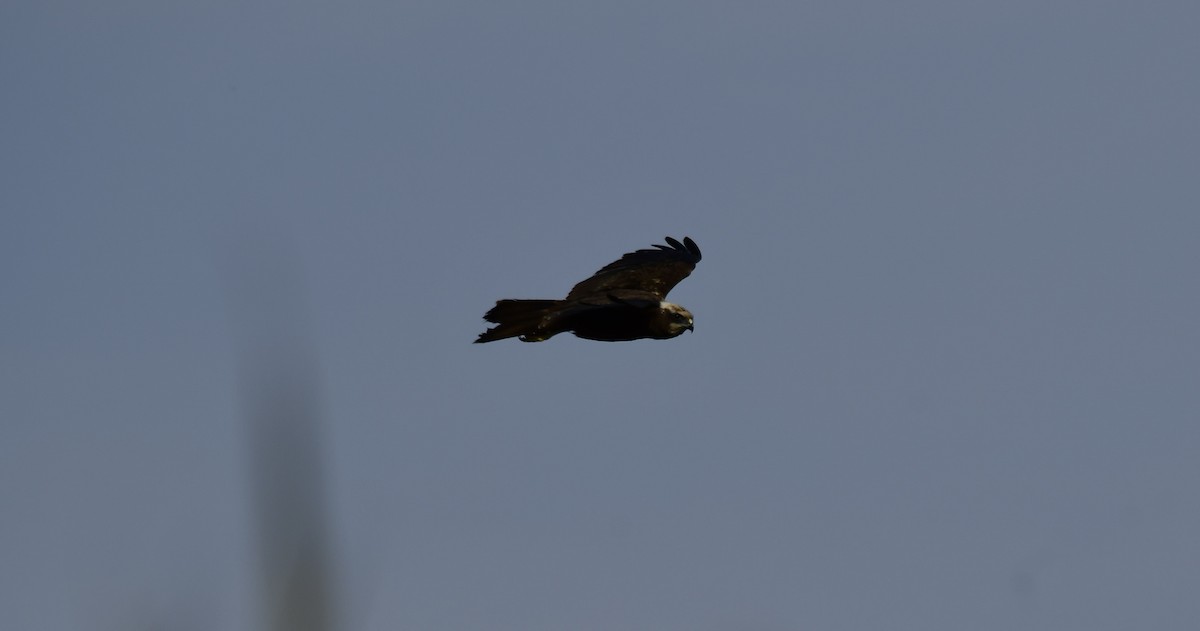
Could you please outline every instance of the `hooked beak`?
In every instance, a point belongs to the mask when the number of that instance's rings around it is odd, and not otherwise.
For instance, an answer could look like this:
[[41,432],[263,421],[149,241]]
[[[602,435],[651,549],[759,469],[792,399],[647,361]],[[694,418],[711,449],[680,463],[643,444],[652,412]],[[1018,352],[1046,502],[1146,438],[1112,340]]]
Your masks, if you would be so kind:
[[686,330],[693,332],[694,332],[694,323],[689,323],[689,324]]

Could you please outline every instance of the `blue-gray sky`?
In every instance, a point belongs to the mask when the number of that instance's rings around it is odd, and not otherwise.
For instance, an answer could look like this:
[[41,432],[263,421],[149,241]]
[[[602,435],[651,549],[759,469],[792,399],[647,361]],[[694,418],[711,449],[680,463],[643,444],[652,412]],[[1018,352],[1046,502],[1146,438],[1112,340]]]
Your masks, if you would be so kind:
[[[1067,630],[1186,629],[1200,624],[1200,292],[1200,5],[1188,2],[256,2],[7,2],[0,11],[0,296],[0,627],[8,629],[257,628],[260,620],[240,374],[239,276],[258,265],[286,267],[295,319],[286,328],[303,341],[322,418],[340,626],[349,629],[627,630],[722,629]],[[618,255],[667,236],[693,236],[706,258],[670,298],[696,313],[696,332],[671,341],[601,344],[564,336],[539,344],[470,344],[497,297],[554,297]]]

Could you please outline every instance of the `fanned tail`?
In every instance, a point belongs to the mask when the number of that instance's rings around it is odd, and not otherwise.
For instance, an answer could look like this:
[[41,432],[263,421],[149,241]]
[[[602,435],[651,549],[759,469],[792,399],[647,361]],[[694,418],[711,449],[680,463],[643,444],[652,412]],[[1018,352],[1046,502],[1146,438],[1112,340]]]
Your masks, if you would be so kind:
[[479,335],[475,343],[482,343],[520,336],[523,341],[541,341],[550,337],[559,331],[540,331],[539,327],[545,317],[554,309],[558,301],[550,300],[505,299],[497,302],[495,306],[484,315],[484,319],[497,325]]

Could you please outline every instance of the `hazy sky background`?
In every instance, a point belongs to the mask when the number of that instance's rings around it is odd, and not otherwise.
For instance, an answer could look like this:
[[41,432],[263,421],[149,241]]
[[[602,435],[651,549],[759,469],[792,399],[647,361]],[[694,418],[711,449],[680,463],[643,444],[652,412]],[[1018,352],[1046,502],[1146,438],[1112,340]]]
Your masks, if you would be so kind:
[[[260,618],[239,362],[243,294],[261,269],[294,316],[283,326],[310,360],[322,419],[341,628],[360,630],[1065,630],[1198,629],[1200,618],[1200,6],[1194,2],[51,2],[12,1],[0,7],[0,627],[7,629],[257,629]],[[696,314],[696,331],[675,340],[604,344],[564,336],[539,344],[471,344],[497,297],[553,297],[623,253],[667,236],[695,238],[705,260],[670,296]]]

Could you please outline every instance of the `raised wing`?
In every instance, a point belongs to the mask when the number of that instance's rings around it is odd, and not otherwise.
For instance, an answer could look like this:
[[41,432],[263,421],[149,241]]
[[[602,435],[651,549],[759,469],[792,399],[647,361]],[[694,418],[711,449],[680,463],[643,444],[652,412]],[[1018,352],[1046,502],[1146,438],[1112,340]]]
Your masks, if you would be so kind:
[[575,285],[566,299],[574,300],[618,290],[631,290],[649,292],[662,300],[671,289],[690,274],[702,257],[700,250],[692,239],[685,237],[682,243],[670,237],[665,238],[667,245],[655,245],[653,249],[643,249],[623,255],[620,259],[604,267],[589,278]]

